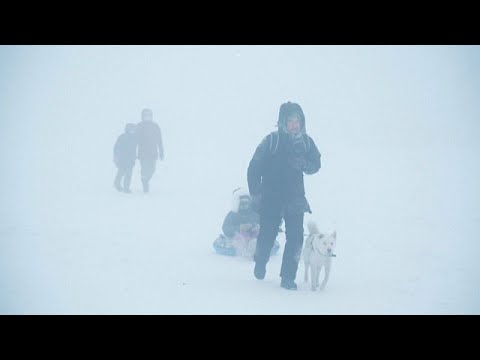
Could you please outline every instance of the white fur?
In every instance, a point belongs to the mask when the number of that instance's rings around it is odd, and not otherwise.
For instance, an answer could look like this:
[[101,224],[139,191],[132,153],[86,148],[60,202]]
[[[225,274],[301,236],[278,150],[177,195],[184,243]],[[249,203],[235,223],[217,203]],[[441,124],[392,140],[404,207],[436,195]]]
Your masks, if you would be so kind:
[[[305,246],[303,252],[303,257],[305,265],[305,282],[308,282],[308,270],[311,269],[311,288],[313,292],[319,287],[321,291],[324,289],[329,278],[331,268],[333,251],[334,251],[336,244],[336,231],[328,235],[321,234],[315,222],[309,221],[307,224],[309,234],[305,242]],[[325,267],[325,275],[321,284],[319,284],[319,277],[322,267]]]
[[246,239],[238,238],[234,238],[232,241],[232,246],[235,248],[237,257],[238,256],[252,258],[252,260],[256,249],[256,244],[257,240],[256,238]]

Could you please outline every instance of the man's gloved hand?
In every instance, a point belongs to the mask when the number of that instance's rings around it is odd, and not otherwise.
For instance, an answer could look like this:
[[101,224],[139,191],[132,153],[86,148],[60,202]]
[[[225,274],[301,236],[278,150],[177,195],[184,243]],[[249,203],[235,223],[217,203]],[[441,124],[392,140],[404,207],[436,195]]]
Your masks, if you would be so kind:
[[292,156],[288,158],[288,162],[289,166],[295,169],[302,171],[305,169],[306,165],[306,159],[302,156]]

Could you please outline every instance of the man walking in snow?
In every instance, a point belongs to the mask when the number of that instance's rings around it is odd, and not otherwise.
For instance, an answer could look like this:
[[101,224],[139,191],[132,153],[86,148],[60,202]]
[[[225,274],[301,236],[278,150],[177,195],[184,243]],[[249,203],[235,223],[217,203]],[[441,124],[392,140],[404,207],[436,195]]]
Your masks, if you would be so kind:
[[158,124],[153,121],[153,113],[151,109],[143,109],[141,114],[142,120],[137,126],[138,155],[137,156],[140,161],[141,171],[141,179],[144,192],[149,192],[149,183],[156,169],[156,163],[159,158],[163,161],[164,157],[164,153],[161,130]]
[[269,261],[270,253],[275,241],[282,218],[285,220],[286,240],[280,275],[281,279],[281,287],[291,290],[297,290],[295,280],[303,244],[303,236],[304,232],[303,223],[305,211],[311,213],[310,207],[305,196],[304,181],[303,174],[315,174],[320,168],[320,154],[313,140],[306,133],[304,112],[299,105],[290,101],[281,105],[278,122],[278,130],[267,135],[258,146],[249,164],[247,175],[249,190],[254,208],[260,213],[260,229],[254,258],[255,262],[254,274],[257,279],[262,280],[266,274],[266,265]]

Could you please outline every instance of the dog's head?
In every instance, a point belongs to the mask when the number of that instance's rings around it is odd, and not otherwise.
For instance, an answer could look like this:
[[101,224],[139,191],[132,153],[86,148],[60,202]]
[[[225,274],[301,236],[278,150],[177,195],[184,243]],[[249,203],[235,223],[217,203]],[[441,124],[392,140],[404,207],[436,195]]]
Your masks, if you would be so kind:
[[336,246],[336,230],[332,233],[327,235],[323,234],[313,234],[312,237],[312,246],[314,250],[315,251],[321,253],[319,254],[328,255],[333,255],[334,250]]

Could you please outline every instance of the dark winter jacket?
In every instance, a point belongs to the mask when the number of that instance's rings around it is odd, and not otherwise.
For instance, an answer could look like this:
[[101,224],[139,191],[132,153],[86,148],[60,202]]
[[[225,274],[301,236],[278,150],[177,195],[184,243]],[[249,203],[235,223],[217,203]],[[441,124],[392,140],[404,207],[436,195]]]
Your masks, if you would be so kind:
[[138,159],[157,159],[160,157],[163,161],[164,154],[162,138],[161,130],[157,123],[150,121],[143,121],[138,123],[136,131],[138,142]]
[[286,132],[286,120],[288,112],[281,109],[278,124],[279,130],[266,136],[257,148],[249,164],[247,177],[250,194],[256,198],[261,197],[260,207],[279,206],[289,211],[297,211],[312,212],[305,197],[304,174],[315,174],[320,168],[320,154],[313,140],[305,132],[305,118],[301,109],[296,109],[300,116],[302,129],[300,133],[296,138]]
[[136,152],[137,142],[135,134],[129,133],[126,132],[118,137],[116,141],[114,147],[114,160],[116,165],[121,168],[126,167],[133,167],[135,163],[136,157]]
[[233,237],[240,232],[240,225],[245,224],[249,224],[254,225],[259,224],[259,216],[256,212],[251,209],[237,212],[231,211],[229,212],[224,220],[223,224],[222,229],[224,233],[227,237]]

